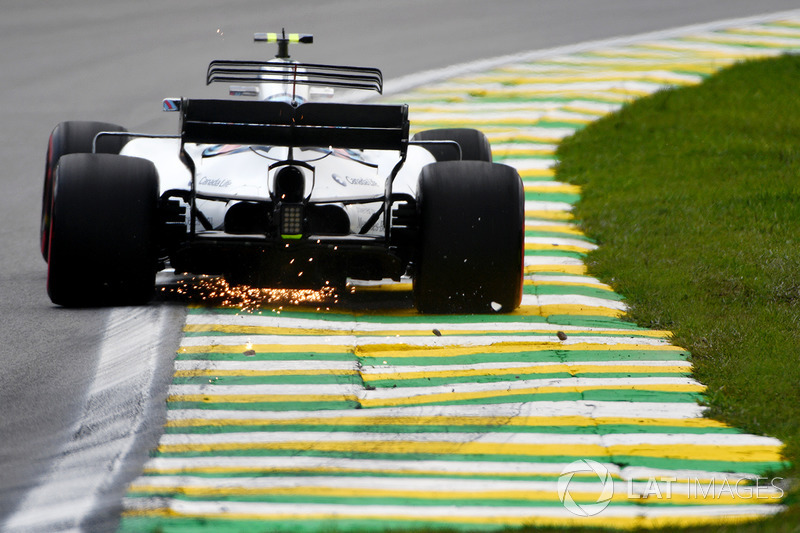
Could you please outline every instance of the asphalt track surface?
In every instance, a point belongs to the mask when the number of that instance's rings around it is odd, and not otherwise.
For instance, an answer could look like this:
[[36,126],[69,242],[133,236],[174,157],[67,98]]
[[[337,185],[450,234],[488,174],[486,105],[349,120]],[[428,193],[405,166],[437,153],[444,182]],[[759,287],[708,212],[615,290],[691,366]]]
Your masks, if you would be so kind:
[[[169,360],[179,340],[183,316],[181,306],[160,301],[145,309],[64,310],[51,305],[45,291],[46,267],[37,246],[46,139],[57,122],[72,119],[95,119],[119,123],[133,130],[175,132],[176,117],[160,113],[160,100],[167,96],[204,96],[203,75],[210,59],[270,57],[272,49],[260,49],[250,41],[253,32],[281,29],[314,33],[317,44],[293,52],[306,61],[379,66],[388,80],[471,60],[735,17],[739,17],[797,8],[795,0],[763,0],[757,4],[744,0],[500,0],[492,2],[441,0],[394,2],[368,0],[289,2],[241,1],[107,1],[37,2],[3,0],[0,21],[0,125],[2,132],[0,190],[0,443],[0,524],[15,511],[33,488],[47,482],[54,464],[64,460],[65,449],[88,476],[110,466],[91,460],[91,448],[102,444],[104,424],[114,417],[115,404],[89,405],[87,399],[101,377],[95,378],[100,348],[112,335],[117,340],[136,330],[137,316],[157,313],[166,329],[151,346],[167,363],[154,368],[147,383],[135,384],[157,398],[161,384],[165,388],[171,372]],[[160,421],[156,412],[143,425],[134,452],[104,489],[113,501],[135,473],[158,432]],[[87,509],[86,529],[102,531],[114,526],[113,508]],[[125,354],[125,363],[134,369],[136,354]]]

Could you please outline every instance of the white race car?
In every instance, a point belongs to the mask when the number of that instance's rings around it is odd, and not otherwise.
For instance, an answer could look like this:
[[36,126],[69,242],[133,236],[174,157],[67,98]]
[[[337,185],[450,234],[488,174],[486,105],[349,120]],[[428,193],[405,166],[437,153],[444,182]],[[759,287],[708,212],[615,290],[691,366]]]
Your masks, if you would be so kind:
[[170,266],[177,273],[224,275],[230,283],[264,287],[318,288],[345,284],[346,279],[371,280],[413,278],[415,306],[424,313],[510,312],[520,304],[522,292],[524,225],[524,197],[521,179],[513,167],[492,163],[489,142],[481,132],[468,129],[427,130],[410,138],[407,105],[333,103],[334,88],[382,91],[382,75],[378,69],[301,63],[289,59],[289,42],[312,42],[311,35],[256,34],[256,40],[278,43],[278,55],[270,61],[212,61],[206,83],[229,82],[233,99],[165,99],[164,110],[181,113],[180,135],[169,136],[132,133],[114,124],[78,121],[62,122],[52,132],[48,145],[42,211],[41,250],[48,263],[47,291],[52,301],[65,307],[146,303],[155,293],[155,273]]

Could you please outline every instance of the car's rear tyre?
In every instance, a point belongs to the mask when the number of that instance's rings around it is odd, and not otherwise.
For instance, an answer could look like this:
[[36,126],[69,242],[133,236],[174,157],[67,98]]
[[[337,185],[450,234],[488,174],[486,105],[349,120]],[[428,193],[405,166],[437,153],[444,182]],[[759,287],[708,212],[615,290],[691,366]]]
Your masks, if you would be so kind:
[[159,184],[155,166],[148,160],[117,155],[99,154],[71,154],[61,157],[55,169],[49,245],[47,290],[52,302],[63,306],[80,307],[100,305],[132,305],[145,303],[153,297],[157,259],[156,237]]
[[424,167],[420,175],[417,201],[420,218],[420,233],[414,271],[414,297],[417,308],[423,313],[474,313],[509,312],[518,307],[521,301],[524,252],[524,198],[522,182],[516,169],[505,165],[474,161],[452,161],[432,164]]
[[[412,136],[412,141],[456,141],[461,148],[462,160],[467,161],[479,161],[492,162],[492,154],[490,144],[484,133],[476,129],[460,128],[446,128],[421,131]],[[452,147],[445,145],[437,145],[431,144],[425,146],[439,162],[457,160],[457,153]]]
[[[48,258],[50,218],[52,199],[53,172],[60,158],[65,155],[75,153],[91,153],[94,140],[98,133],[106,131],[113,132],[127,132],[125,128],[115,124],[91,121],[68,121],[57,124],[49,138],[44,179],[41,222],[40,229],[40,250],[46,262]],[[97,153],[118,154],[127,141],[127,136],[101,136],[97,141]]]

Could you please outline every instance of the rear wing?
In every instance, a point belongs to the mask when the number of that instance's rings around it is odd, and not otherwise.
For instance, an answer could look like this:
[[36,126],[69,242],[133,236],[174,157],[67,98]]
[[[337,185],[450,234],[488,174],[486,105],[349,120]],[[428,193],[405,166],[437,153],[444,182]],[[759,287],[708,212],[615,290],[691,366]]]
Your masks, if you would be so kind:
[[405,156],[409,139],[408,106],[404,105],[353,104],[331,103],[308,103],[295,107],[288,103],[267,101],[209,100],[185,99],[180,102],[181,120],[181,138],[183,143],[214,144],[228,144],[329,147],[361,149],[398,150]]
[[214,82],[237,83],[288,83],[315,86],[335,87],[349,89],[372,90],[382,94],[383,86],[382,72],[378,68],[329,65],[293,62],[216,60],[210,63],[207,73],[207,85]]

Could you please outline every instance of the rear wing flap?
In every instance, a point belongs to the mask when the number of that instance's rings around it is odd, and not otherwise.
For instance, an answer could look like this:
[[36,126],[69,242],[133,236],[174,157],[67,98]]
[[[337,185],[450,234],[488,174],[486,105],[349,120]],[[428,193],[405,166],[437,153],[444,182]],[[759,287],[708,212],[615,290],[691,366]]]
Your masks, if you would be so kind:
[[335,103],[306,103],[297,107],[285,102],[189,99],[181,102],[181,138],[183,143],[213,144],[228,144],[329,147],[359,149],[397,150],[405,154],[409,139],[408,105],[349,104]]
[[290,83],[317,86],[336,87],[349,89],[370,90],[382,93],[383,87],[383,77],[381,71],[376,68],[317,64],[309,63],[261,61],[215,60],[210,63],[207,72],[206,85],[216,82],[237,83]]

